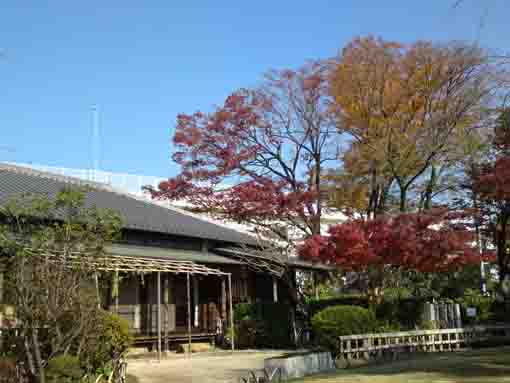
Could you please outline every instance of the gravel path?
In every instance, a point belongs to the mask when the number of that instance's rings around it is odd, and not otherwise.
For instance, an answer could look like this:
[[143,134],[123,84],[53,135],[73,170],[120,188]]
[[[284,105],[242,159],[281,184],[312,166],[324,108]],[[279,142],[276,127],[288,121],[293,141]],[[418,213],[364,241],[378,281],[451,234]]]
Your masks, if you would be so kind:
[[136,377],[140,383],[189,383],[193,382],[198,383],[238,383],[241,376],[246,376],[249,370],[258,370],[263,368],[263,362],[265,358],[281,355],[281,352],[239,352],[232,354],[228,353],[217,355],[204,356],[202,355],[194,355],[190,360],[184,357],[165,359],[160,362],[144,360],[130,360],[128,363],[128,374]]

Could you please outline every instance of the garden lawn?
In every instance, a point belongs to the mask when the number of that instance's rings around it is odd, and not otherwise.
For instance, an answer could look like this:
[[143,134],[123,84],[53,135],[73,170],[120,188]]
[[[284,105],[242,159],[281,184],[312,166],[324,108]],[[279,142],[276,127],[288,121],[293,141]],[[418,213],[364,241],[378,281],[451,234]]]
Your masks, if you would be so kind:
[[343,370],[333,375],[327,375],[319,377],[310,377],[303,380],[297,380],[292,382],[317,383],[418,383],[451,383],[455,382],[480,383],[491,383],[510,382],[510,347],[502,347],[504,348],[469,351],[456,353],[447,353],[421,356],[411,360],[406,360],[385,364]]

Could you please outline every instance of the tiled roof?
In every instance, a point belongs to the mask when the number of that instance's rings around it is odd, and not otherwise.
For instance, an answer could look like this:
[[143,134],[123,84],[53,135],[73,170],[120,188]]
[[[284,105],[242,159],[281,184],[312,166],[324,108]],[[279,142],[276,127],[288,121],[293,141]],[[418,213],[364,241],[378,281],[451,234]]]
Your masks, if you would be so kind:
[[9,199],[27,193],[34,193],[47,195],[51,198],[66,186],[90,186],[91,190],[86,194],[85,205],[89,207],[108,208],[116,211],[123,217],[124,228],[182,236],[237,243],[256,245],[258,240],[253,236],[201,218],[195,215],[176,208],[161,206],[114,190],[106,185],[35,170],[28,168],[0,163],[0,204],[4,203]]

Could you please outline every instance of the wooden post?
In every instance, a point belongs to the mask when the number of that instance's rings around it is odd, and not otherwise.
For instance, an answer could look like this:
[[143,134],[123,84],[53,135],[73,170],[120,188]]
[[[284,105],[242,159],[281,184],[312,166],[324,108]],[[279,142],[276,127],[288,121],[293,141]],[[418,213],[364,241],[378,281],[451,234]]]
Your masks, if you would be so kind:
[[231,274],[228,274],[228,283],[230,299],[229,298],[230,310],[230,315],[231,333],[232,337],[231,342],[232,351],[236,350],[235,349],[235,336],[234,315],[233,310],[232,295],[232,291]]
[[164,285],[164,306],[165,310],[164,333],[164,348],[165,352],[169,352],[169,330],[170,320],[169,293],[170,295],[169,288],[169,274],[165,272]]
[[0,264],[0,304],[4,303],[3,302],[4,292],[4,266]]
[[115,311],[117,315],[119,312],[119,298],[120,292],[119,273],[116,269],[114,279],[115,277],[115,294],[114,299]]
[[188,271],[187,276],[187,310],[188,316],[187,314],[188,334],[188,357],[191,357],[191,338],[192,340],[191,333],[191,297],[190,288],[191,290],[190,283],[190,274]]
[[278,301],[278,281],[276,277],[274,275],[273,278],[273,300],[276,304]]
[[161,361],[161,307],[161,272],[158,271],[157,274],[157,321],[158,343],[158,360]]
[[221,278],[221,314],[222,320],[227,321],[227,311],[226,282],[225,278]]
[[196,275],[194,276],[193,277],[193,293],[194,313],[194,327],[197,328],[199,327],[199,283],[198,276]]
[[141,317],[140,296],[140,279],[137,274],[134,275],[135,279],[135,304],[134,308],[133,327],[136,333],[140,332],[141,328]]
[[312,275],[313,287],[313,292],[315,299],[319,300],[319,289],[316,272],[312,271],[311,270]]
[[[101,301],[99,288],[98,273],[96,272],[94,272],[94,278],[96,294],[97,304],[98,308],[101,308]],[[0,283],[0,303],[2,302],[1,289],[1,280]],[[0,272],[0,279],[3,278],[3,273]]]

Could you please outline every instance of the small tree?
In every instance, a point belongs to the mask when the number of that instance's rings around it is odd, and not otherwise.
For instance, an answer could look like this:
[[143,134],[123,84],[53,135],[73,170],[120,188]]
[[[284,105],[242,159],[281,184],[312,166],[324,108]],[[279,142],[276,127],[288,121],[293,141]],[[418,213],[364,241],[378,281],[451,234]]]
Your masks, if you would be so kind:
[[0,247],[7,264],[7,289],[10,293],[16,309],[16,315],[22,347],[19,351],[20,357],[25,360],[32,376],[39,382],[45,383],[45,368],[49,360],[58,355],[79,354],[81,342],[86,333],[97,326],[97,303],[92,277],[95,271],[96,260],[104,254],[105,245],[116,236],[120,228],[120,219],[114,212],[84,207],[85,190],[64,189],[51,200],[46,196],[22,196],[5,204],[1,209]]

